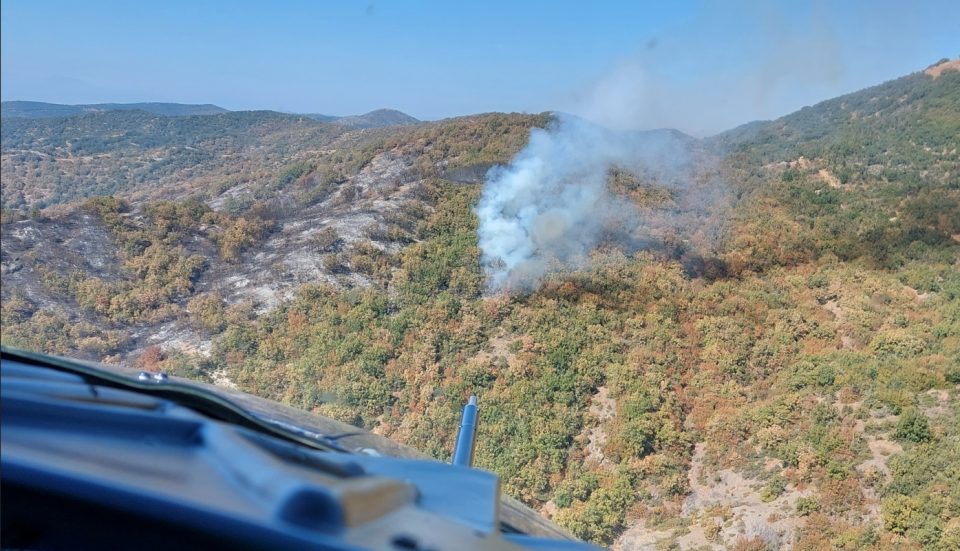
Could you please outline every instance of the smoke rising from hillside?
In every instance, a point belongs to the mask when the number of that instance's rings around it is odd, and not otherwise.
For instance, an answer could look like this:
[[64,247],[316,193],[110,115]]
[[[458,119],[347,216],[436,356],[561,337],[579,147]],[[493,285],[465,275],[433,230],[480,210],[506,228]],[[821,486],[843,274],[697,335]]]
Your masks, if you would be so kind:
[[[609,171],[613,168],[644,174],[679,195],[685,194],[690,182],[690,142],[681,135],[666,131],[644,132],[614,130],[568,115],[558,114],[547,129],[533,129],[527,146],[507,166],[495,167],[487,174],[484,190],[476,210],[479,220],[479,242],[490,291],[528,290],[536,288],[544,275],[553,271],[579,268],[588,265],[590,252],[613,235],[620,242],[642,243],[650,237],[643,235],[641,212],[633,203],[610,192],[607,185]],[[615,92],[599,92],[600,97],[629,97]]]

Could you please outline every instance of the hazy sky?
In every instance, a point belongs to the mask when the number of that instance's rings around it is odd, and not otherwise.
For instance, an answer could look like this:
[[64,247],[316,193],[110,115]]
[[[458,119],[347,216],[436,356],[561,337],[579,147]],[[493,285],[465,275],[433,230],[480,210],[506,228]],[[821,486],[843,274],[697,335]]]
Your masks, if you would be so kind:
[[242,1],[88,1],[3,0],[0,78],[3,100],[24,99],[65,103],[168,101],[217,104],[230,109],[269,109],[344,115],[392,106],[425,120],[478,112],[566,110],[604,120],[612,112],[623,126],[646,128],[672,126],[701,136],[752,120],[779,116],[806,105],[921,69],[941,58],[960,56],[960,2],[943,0],[785,2],[677,1],[665,2],[511,1]]

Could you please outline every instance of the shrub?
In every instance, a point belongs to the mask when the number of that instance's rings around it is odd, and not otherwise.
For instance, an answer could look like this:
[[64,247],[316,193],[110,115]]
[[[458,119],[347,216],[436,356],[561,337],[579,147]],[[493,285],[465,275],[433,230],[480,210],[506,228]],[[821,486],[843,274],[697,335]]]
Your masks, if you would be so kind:
[[830,366],[822,366],[819,370],[817,374],[817,384],[822,387],[828,387],[834,384],[836,375],[834,369]]
[[689,490],[689,480],[686,473],[676,473],[666,477],[662,485],[664,492],[668,495],[675,495],[673,496],[685,495]]
[[164,355],[159,346],[153,345],[144,349],[140,355],[137,362],[141,368],[148,371],[152,371],[156,370],[159,363],[164,359]]
[[892,329],[879,333],[870,345],[871,348],[878,356],[888,358],[910,358],[915,357],[923,353],[926,349],[926,345],[923,340],[903,329]]
[[775,547],[759,536],[755,536],[751,538],[741,537],[736,540],[731,548],[734,551],[772,551]]
[[196,323],[201,327],[212,333],[217,333],[223,330],[226,324],[225,317],[224,302],[221,296],[216,293],[210,293],[196,296],[189,301],[187,305],[187,310],[193,317]]
[[323,268],[327,271],[333,274],[337,274],[345,272],[347,269],[337,253],[326,254],[322,259]]
[[318,252],[327,253],[339,252],[342,248],[344,242],[333,227],[328,226],[320,230],[314,237],[314,243]]
[[314,170],[314,166],[308,163],[303,162],[299,162],[288,167],[278,176],[277,183],[280,187],[284,187],[305,175],[310,171]]
[[946,381],[952,384],[960,385],[960,367],[952,367],[946,372],[945,377]]
[[705,538],[709,541],[716,541],[718,538],[722,529],[722,525],[719,520],[711,516],[707,516],[700,520],[700,525],[703,530]]
[[827,466],[827,474],[831,479],[838,480],[845,480],[849,475],[850,471],[850,467],[846,464],[842,462],[834,460],[831,460]]
[[778,475],[772,478],[760,491],[761,501],[768,502],[775,500],[783,494],[787,486],[787,482],[783,477]]
[[801,497],[796,500],[796,511],[802,516],[807,516],[820,510],[818,499],[812,496]]
[[898,422],[894,435],[896,438],[916,443],[927,442],[931,437],[928,420],[926,416],[914,408],[910,408],[903,412]]

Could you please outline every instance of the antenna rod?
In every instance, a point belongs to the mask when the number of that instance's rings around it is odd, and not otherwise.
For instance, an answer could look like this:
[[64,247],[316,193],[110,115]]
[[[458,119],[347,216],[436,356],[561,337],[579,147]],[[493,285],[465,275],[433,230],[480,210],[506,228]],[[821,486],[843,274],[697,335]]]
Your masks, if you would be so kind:
[[458,435],[452,459],[452,463],[459,466],[472,467],[476,434],[477,410],[477,398],[473,394],[464,408]]

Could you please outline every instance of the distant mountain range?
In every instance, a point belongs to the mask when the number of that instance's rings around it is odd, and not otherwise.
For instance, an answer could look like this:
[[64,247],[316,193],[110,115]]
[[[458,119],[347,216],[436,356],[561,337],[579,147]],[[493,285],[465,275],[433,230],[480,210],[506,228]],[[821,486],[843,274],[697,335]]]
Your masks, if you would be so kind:
[[[26,118],[30,119],[66,117],[111,111],[124,111],[137,110],[163,116],[177,116],[210,115],[231,112],[227,109],[211,104],[188,104],[151,102],[122,104],[116,103],[85,104],[71,105],[30,101],[4,101],[0,106],[0,118]],[[378,128],[390,126],[403,126],[417,124],[421,121],[402,112],[391,109],[378,109],[362,115],[336,116],[312,113],[302,115],[318,121],[335,124],[351,128]]]
[[89,104],[70,105],[30,101],[4,101],[0,106],[0,115],[4,118],[43,118],[66,117],[98,112],[122,110],[140,110],[159,115],[170,116],[207,115],[227,112],[228,110],[212,104],[188,104],[152,102],[123,104],[113,103]]

